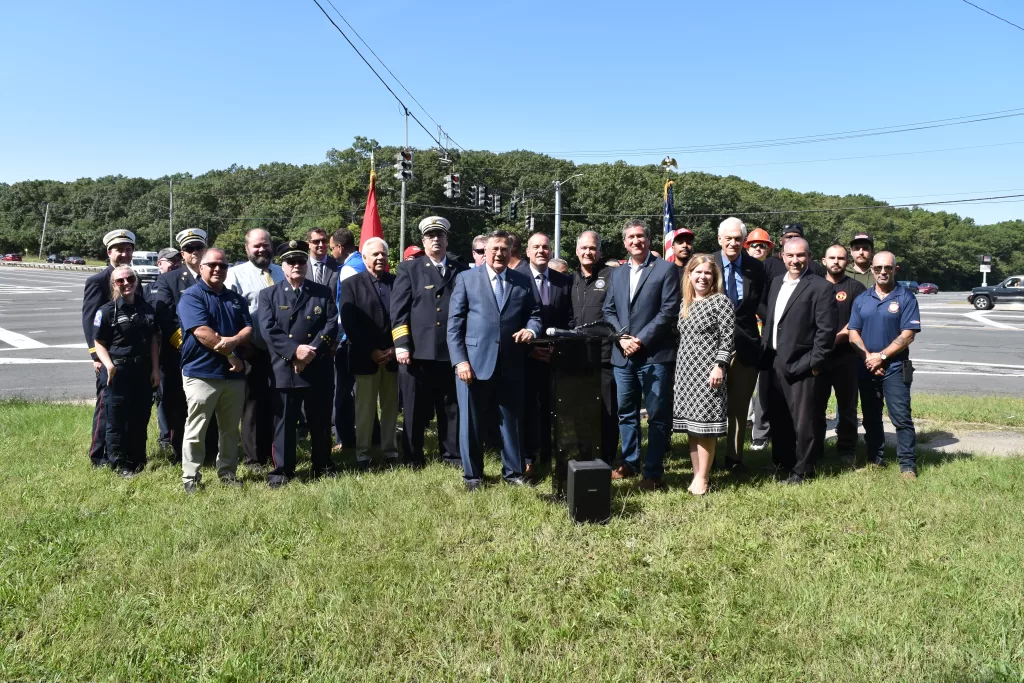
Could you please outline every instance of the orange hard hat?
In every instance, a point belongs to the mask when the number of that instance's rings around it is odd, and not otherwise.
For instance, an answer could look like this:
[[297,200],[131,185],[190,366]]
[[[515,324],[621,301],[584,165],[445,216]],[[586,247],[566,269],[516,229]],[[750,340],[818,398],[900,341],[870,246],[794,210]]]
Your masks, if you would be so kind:
[[753,243],[759,242],[768,244],[769,248],[775,247],[773,242],[772,242],[768,233],[763,228],[755,228],[754,230],[750,231],[744,244],[744,248],[748,247]]

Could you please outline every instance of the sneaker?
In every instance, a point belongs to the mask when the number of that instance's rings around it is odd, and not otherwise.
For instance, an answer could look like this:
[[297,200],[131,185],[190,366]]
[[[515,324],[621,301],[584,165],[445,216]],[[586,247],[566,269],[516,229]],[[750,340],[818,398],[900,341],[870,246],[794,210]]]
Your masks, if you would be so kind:
[[223,486],[234,488],[242,488],[243,484],[237,477],[235,473],[228,473],[220,477],[220,481]]
[[761,451],[767,448],[768,444],[768,439],[762,438],[756,438],[751,441],[750,449],[754,451]]

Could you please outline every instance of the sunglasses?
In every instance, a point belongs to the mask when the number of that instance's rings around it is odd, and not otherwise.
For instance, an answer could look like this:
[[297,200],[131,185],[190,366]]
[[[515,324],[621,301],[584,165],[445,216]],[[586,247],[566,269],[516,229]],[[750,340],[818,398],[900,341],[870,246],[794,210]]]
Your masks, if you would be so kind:
[[473,252],[478,255],[484,255],[486,250],[484,249],[473,249]]
[[188,253],[194,253],[200,251],[204,251],[206,246],[199,243],[192,243],[182,247],[181,250]]
[[285,264],[293,267],[304,266],[307,264],[307,260],[293,259],[287,259],[283,261]]
[[135,283],[137,279],[135,276],[129,276],[125,278],[117,278],[113,281],[117,284],[121,285]]
[[871,269],[872,271],[877,273],[886,272],[893,272],[895,269],[895,267],[891,265],[887,265],[883,266],[872,266]]
[[201,265],[208,267],[211,269],[228,269],[230,264],[223,262],[211,262],[202,264]]
[[761,243],[754,243],[748,246],[748,248],[757,249],[766,249],[768,245]]
[[316,245],[324,244],[328,240],[324,239],[311,239],[310,241],[309,239],[309,244]]

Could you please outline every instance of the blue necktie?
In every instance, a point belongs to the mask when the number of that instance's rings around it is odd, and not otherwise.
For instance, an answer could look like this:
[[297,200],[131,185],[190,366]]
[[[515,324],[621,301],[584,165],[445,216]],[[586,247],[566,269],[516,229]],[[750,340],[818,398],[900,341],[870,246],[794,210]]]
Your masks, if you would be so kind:
[[494,289],[496,301],[500,309],[500,307],[503,302],[504,294],[504,288],[503,281],[500,275],[497,275],[495,279],[495,285]]
[[735,269],[736,267],[734,262],[730,262],[727,267],[726,290],[727,295],[733,305],[734,309],[738,308],[739,302],[736,286],[735,277]]

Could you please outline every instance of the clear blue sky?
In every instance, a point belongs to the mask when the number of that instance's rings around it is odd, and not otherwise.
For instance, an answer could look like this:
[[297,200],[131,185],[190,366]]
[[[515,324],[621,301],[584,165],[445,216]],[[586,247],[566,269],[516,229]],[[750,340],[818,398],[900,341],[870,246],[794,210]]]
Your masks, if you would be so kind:
[[[957,0],[734,2],[489,2],[335,1],[336,6],[454,139],[466,149],[527,149],[582,161],[659,162],[664,153],[584,155],[578,152],[664,148],[797,136],[916,122],[1024,107],[1024,33]],[[176,3],[40,0],[6,4],[0,34],[0,181],[121,174],[148,177],[267,162],[318,163],[330,147],[346,148],[357,134],[398,145],[404,137],[399,107],[310,0],[181,0]],[[886,136],[785,147],[698,154],[675,154],[682,168],[739,176],[771,186],[830,193],[866,193],[897,203],[1024,192],[1020,160],[1024,147],[1024,116],[995,121]],[[1024,216],[1024,202],[949,207],[982,223]],[[1024,26],[1024,5],[1018,0],[975,0],[981,6]],[[881,157],[875,155],[982,146],[976,149]],[[412,145],[429,146],[427,135],[413,128]],[[874,158],[808,163],[781,163],[865,156]]]

